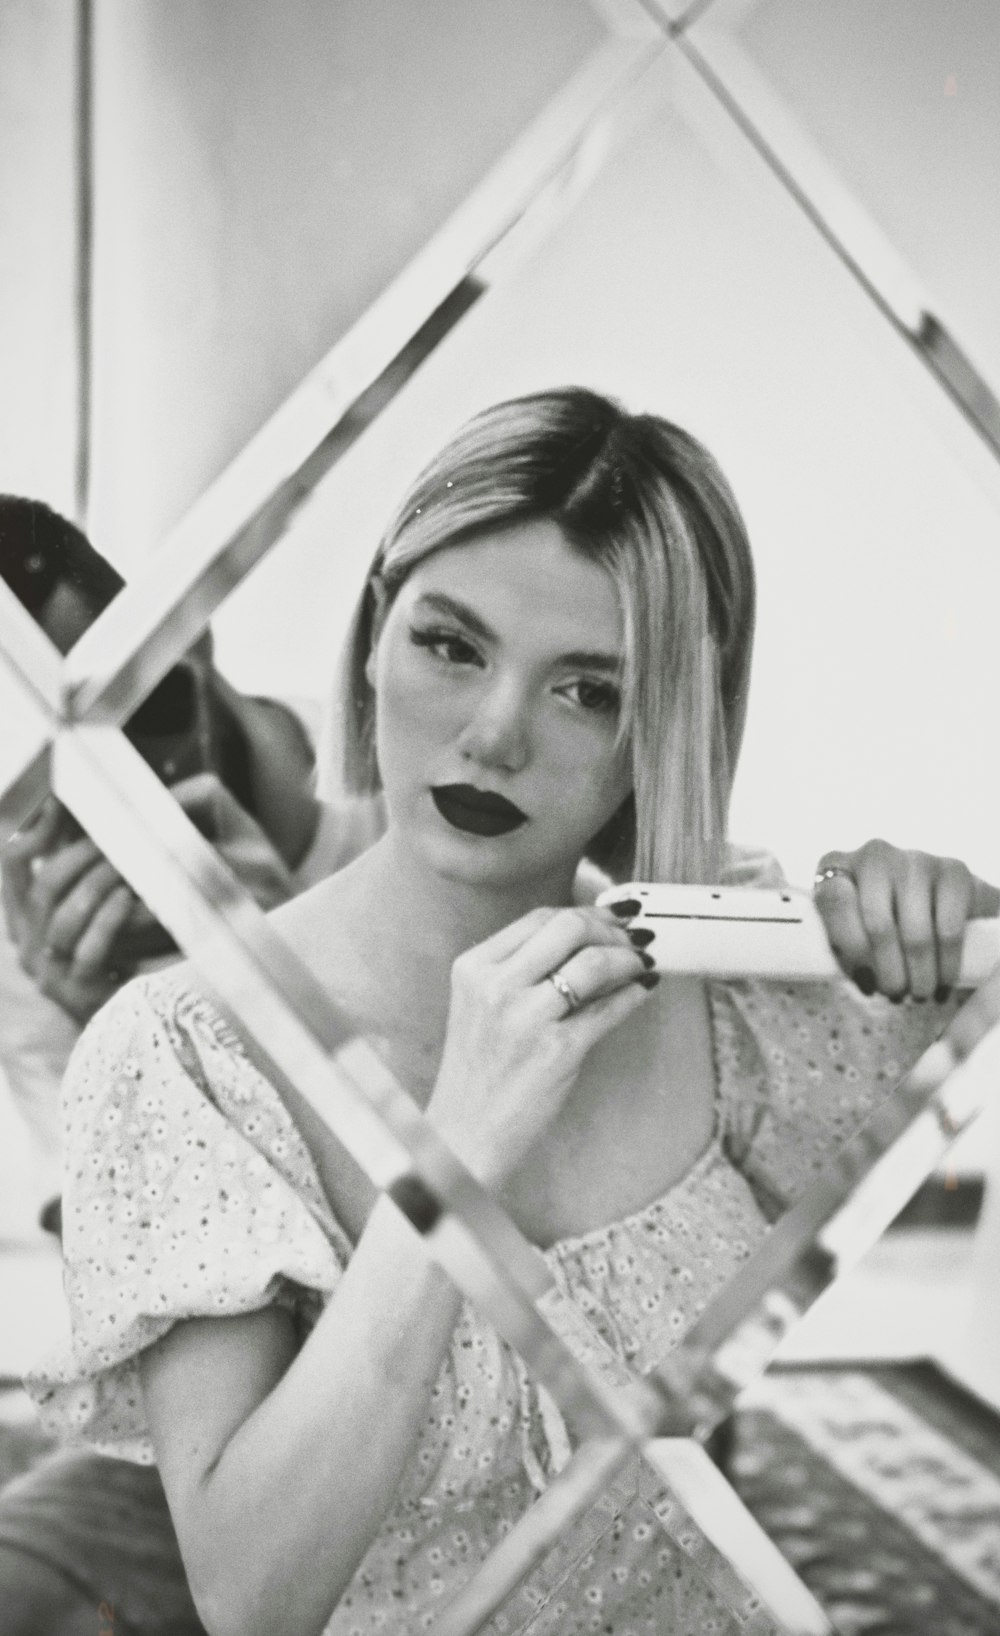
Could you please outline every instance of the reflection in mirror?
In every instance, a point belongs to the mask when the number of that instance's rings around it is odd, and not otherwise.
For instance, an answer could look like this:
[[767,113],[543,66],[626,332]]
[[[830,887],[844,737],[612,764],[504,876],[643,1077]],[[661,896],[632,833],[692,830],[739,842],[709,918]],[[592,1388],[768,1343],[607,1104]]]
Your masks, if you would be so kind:
[[[213,668],[211,635],[206,634],[167,672],[122,725],[125,735],[164,784],[184,787],[182,800],[204,834],[216,840],[221,818],[212,807],[230,800],[262,827],[285,866],[296,867],[310,840],[312,812],[306,789],[313,763],[302,727],[273,704],[264,709],[236,694]],[[59,976],[38,967],[39,957],[80,972],[108,964],[110,981],[119,985],[146,959],[177,949],[173,940],[134,897],[126,904],[121,885],[93,854],[84,859],[79,824],[63,806],[51,799],[28,838],[23,834],[13,850],[24,866],[16,877],[7,871],[7,909],[17,926],[19,953],[47,992],[58,988]],[[122,589],[124,581],[79,529],[40,502],[0,495],[0,574],[60,653],[66,654]],[[82,995],[73,1008],[78,1020],[85,1021],[94,1008]],[[297,775],[302,794],[283,787],[279,801],[278,786]],[[30,899],[19,889],[30,884]],[[52,996],[66,999],[69,989]]]
[[[568,896],[566,832],[579,819],[578,854],[648,768],[616,761],[606,660],[622,657],[623,607],[566,533],[574,493],[600,540],[633,516],[640,486],[623,422],[604,408],[559,467],[566,483],[527,507],[528,522],[489,512],[486,534],[450,548],[470,469],[454,450],[404,502],[363,610],[351,716],[355,794],[372,790],[369,730],[378,697],[379,767],[393,824],[388,839],[273,917],[284,952],[165,814],[159,843],[140,818],[163,804],[121,747],[78,731],[56,757],[60,793],[132,878],[186,946],[227,930],[231,966],[202,946],[203,974],[256,1055],[175,975],[129,991],[89,1036],[70,1083],[74,1152],[101,1161],[73,1190],[70,1259],[79,1334],[102,1396],[79,1396],[65,1365],[35,1379],[51,1418],[86,1415],[105,1444],[136,1454],[147,1429],[135,1416],[135,1357],[190,1570],[208,1623],[228,1630],[269,1609],[254,1579],[294,1491],[309,1500],[280,1553],[305,1611],[338,1601],[334,1622],[426,1613],[461,1583],[596,1424],[626,1437],[668,1428],[647,1396],[606,1393],[653,1366],[744,1277],[769,1224],[815,1195],[815,1178],[942,1024],[941,1003],[893,1005],[856,989],[896,987],[885,969],[823,987],[665,978],[654,993],[637,987],[646,966],[620,921],[558,917],[465,963],[449,1017],[451,957],[495,929],[495,918]],[[483,301],[337,468],[304,522],[233,602],[227,641],[243,686],[277,692],[329,658],[347,583],[362,587],[373,540],[365,508],[387,513],[409,476],[469,411],[501,396],[582,375],[659,410],[665,359],[671,360],[671,419],[689,422],[744,475],[761,530],[761,667],[778,727],[750,714],[737,816],[764,824],[782,808],[790,858],[804,880],[831,840],[858,840],[850,769],[891,749],[895,769],[909,750],[900,724],[859,717],[850,692],[886,662],[829,638],[840,665],[822,670],[815,560],[837,562],[828,614],[904,500],[926,543],[939,517],[961,513],[967,542],[986,515],[964,467],[941,461],[930,403],[919,472],[892,465],[893,436],[914,385],[873,318],[810,248],[766,174],[744,195],[718,153],[719,134],[680,67],[652,88],[644,133],[529,263]],[[583,1572],[575,1523],[540,1559],[517,1607],[534,1634],[579,1620],[653,1619],[655,1628],[764,1618],[725,1558],[662,1492],[665,1462],[649,1476],[630,1464],[590,1515]],[[397,1149],[364,1125],[361,1099],[338,1130],[357,1167],[310,1112],[309,1089],[332,1117],[353,1073],[392,1110],[385,1072],[434,1117],[430,1132],[396,1126]],[[818,898],[849,947],[856,901],[900,864],[840,853]],[[592,1047],[571,1087],[559,1076],[602,1004],[594,961],[633,1016]],[[866,382],[869,412],[829,455],[843,354]],[[491,1194],[545,1253],[547,1335],[532,1316],[541,1262],[508,1235],[506,1276]],[[720,543],[692,523],[711,466],[665,485],[706,563]],[[371,1047],[324,1065],[323,992]],[[190,1431],[221,1455],[209,1495],[194,1499],[179,1446]],[[391,1208],[375,1205],[365,1169],[383,1186],[468,1297],[462,1309]],[[236,1502],[262,1526],[248,1561],[213,1549]],[[210,1387],[193,1423],[188,1370],[201,1367],[204,1312],[217,1313]],[[111,1277],[124,1301],[108,1343],[108,1270],[94,1271],[94,1250],[144,1267],[142,1291],[124,1269]],[[919,685],[927,637],[919,626],[892,649],[907,691]],[[719,247],[759,217],[736,299]],[[816,314],[810,424],[802,426],[798,346]],[[345,808],[325,831],[344,855],[374,836]],[[800,248],[808,276],[797,307],[770,286]],[[804,617],[820,669],[788,698]],[[485,1186],[480,1197],[432,1146],[437,1129]],[[739,880],[774,878],[759,850],[727,857]],[[154,1215],[175,1237],[174,1272],[144,1239]],[[957,543],[951,570],[989,586],[989,568]],[[787,1628],[826,1628],[806,1596]],[[114,1229],[100,1246],[83,1225],[88,1205]],[[181,1298],[195,1264],[222,1282]],[[662,312],[664,245],[670,242],[673,312]],[[596,338],[580,313],[606,312],[612,336]],[[927,829],[957,821],[947,789]],[[814,784],[832,766],[837,800],[822,803]],[[496,479],[504,451],[498,436],[481,457]],[[511,883],[502,861],[518,845],[529,854]],[[525,1015],[498,1009],[502,975]],[[854,592],[846,610],[885,638]],[[285,628],[297,637],[290,652],[259,636]],[[793,441],[775,486],[773,444]],[[818,835],[824,803],[844,833]],[[837,1406],[827,1408],[826,1447],[838,1439]],[[563,1049],[539,1067],[538,1051],[551,1036]],[[953,724],[957,697],[931,702]],[[354,535],[348,563],[328,544]],[[604,1393],[572,1370],[583,1358]],[[725,385],[752,379],[746,403]],[[883,612],[900,594],[888,572]],[[635,650],[651,673],[653,641]],[[891,791],[869,793],[889,813]]]

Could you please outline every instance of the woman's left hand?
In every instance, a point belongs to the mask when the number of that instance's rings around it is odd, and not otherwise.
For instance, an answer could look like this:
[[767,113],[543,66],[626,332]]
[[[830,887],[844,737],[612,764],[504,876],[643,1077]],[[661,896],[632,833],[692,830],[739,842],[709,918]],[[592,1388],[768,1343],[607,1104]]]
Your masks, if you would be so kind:
[[879,991],[897,1002],[908,994],[918,1000],[945,1000],[958,980],[964,929],[969,919],[1000,914],[1000,890],[975,876],[961,861],[893,847],[881,840],[872,840],[853,852],[830,851],[818,863],[814,897],[837,960],[866,996]]

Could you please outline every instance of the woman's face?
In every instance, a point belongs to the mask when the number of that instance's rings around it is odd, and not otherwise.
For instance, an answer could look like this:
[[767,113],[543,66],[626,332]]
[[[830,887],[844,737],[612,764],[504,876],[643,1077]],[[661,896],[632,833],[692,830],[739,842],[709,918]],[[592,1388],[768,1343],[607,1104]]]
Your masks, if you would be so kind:
[[565,893],[586,846],[632,790],[627,750],[616,744],[623,654],[622,620],[614,584],[605,570],[570,547],[555,522],[535,519],[437,552],[418,565],[402,585],[382,625],[367,671],[375,689],[378,761],[391,819],[431,868],[445,878],[501,889],[536,882],[541,893]]

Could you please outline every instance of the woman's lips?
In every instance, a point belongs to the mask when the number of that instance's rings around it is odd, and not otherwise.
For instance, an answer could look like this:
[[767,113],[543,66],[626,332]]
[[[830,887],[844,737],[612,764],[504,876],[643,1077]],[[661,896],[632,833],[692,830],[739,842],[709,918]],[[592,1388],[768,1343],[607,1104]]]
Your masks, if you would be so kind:
[[494,792],[484,791],[468,784],[451,784],[431,788],[431,795],[438,812],[453,827],[466,832],[484,836],[498,836],[512,831],[527,821],[527,815],[504,797]]

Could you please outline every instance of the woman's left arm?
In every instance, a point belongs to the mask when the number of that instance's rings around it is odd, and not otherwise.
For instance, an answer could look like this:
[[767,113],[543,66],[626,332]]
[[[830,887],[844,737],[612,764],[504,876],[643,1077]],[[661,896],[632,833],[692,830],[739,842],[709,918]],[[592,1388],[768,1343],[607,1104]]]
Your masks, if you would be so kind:
[[963,862],[918,851],[898,849],[881,840],[873,840],[852,852],[830,851],[818,863],[815,899],[835,955],[844,970],[866,996],[879,991],[896,1002],[909,995],[918,1000],[935,999],[942,1003],[958,983],[963,934],[969,919],[1000,915],[1000,889],[976,877]]

